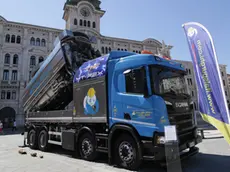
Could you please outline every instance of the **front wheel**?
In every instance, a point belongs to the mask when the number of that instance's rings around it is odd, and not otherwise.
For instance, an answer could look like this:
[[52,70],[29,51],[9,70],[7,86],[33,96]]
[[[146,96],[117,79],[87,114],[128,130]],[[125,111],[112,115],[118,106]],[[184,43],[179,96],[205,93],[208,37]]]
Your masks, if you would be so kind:
[[96,151],[96,142],[92,135],[90,133],[86,133],[82,135],[79,140],[78,147],[81,158],[85,160],[92,161],[96,159],[97,152]]
[[116,164],[121,167],[124,168],[131,170],[137,170],[139,167],[141,163],[141,158],[139,154],[137,144],[133,138],[129,135],[122,135],[122,136],[118,138],[118,139],[115,143],[115,151],[114,149],[115,160]]

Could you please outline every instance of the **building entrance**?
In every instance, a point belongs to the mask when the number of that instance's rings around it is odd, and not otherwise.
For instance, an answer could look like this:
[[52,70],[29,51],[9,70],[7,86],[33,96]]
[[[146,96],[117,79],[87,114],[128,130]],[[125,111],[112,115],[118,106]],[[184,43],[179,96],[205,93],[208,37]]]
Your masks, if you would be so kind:
[[5,128],[9,128],[13,126],[13,121],[14,123],[16,113],[14,109],[10,107],[5,107],[1,109],[0,112],[0,120],[2,121],[4,129]]

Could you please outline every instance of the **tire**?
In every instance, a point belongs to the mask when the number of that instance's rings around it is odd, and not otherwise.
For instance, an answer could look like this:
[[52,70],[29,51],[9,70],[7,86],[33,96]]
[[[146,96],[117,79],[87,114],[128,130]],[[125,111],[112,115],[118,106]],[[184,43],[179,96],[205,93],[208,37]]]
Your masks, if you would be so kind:
[[96,147],[95,148],[96,142],[93,136],[89,133],[84,133],[80,138],[78,144],[78,148],[80,156],[82,159],[90,161],[94,161],[95,160],[97,156]]
[[33,129],[32,128],[29,132],[28,137],[28,144],[31,149],[37,149],[37,138],[36,131]]
[[49,146],[48,141],[48,132],[45,130],[41,130],[38,137],[38,146],[39,150],[44,151],[44,152],[48,151]]
[[142,163],[141,158],[139,154],[138,147],[136,141],[131,136],[127,134],[123,134],[116,140],[115,145],[114,153],[115,163],[120,167],[130,170],[136,170],[140,167],[141,161]]

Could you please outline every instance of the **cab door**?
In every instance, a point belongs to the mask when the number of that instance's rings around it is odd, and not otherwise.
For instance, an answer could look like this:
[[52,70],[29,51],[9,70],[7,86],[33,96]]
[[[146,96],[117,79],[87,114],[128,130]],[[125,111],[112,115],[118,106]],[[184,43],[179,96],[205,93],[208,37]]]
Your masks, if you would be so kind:
[[149,92],[150,90],[150,82],[148,72],[148,66],[142,66],[135,68],[130,68],[123,71],[118,77],[118,90],[115,94],[113,98],[113,106],[117,108],[113,110],[111,123],[123,123],[131,125],[138,130],[140,135],[148,137],[152,137],[153,134],[153,130],[156,126],[154,119],[153,108],[153,104],[152,99]]

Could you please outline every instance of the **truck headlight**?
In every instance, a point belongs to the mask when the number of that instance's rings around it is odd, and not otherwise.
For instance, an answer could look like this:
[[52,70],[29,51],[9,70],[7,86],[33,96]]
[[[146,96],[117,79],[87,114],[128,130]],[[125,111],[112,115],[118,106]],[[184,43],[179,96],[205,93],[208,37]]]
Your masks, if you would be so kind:
[[156,140],[157,144],[165,144],[165,137],[163,136],[157,136]]

